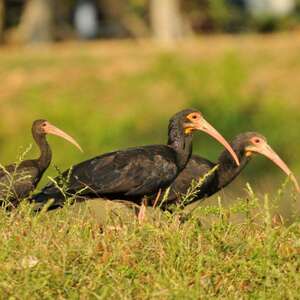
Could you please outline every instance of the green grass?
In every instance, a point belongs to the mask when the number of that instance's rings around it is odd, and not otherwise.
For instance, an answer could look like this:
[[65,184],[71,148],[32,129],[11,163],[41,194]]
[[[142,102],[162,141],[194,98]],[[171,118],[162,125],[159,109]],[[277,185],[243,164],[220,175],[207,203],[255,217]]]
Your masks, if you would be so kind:
[[34,214],[26,203],[10,214],[0,213],[0,230],[1,234],[0,255],[0,294],[3,299],[78,299],[165,299],[250,299],[299,299],[300,285],[300,227],[299,218],[292,223],[285,223],[281,217],[273,213],[273,199],[264,198],[262,202],[248,189],[248,200],[238,200],[229,208],[224,207],[220,200],[218,206],[200,206],[194,210],[190,218],[184,223],[179,222],[181,213],[176,211],[173,215],[156,212],[149,208],[147,214],[148,219],[140,226],[131,209],[97,200],[48,213]]
[[[299,200],[286,186],[277,184],[285,178],[272,164],[261,158],[251,162],[239,180],[212,199],[207,200],[193,211],[189,220],[181,224],[182,212],[176,212],[172,215],[148,209],[148,221],[139,225],[131,209],[99,200],[58,210],[54,212],[35,215],[29,205],[25,203],[10,213],[0,212],[0,299],[151,299],[250,299],[300,299],[300,237]],[[154,143],[165,143],[168,118],[177,111],[190,106],[199,108],[207,119],[229,139],[242,131],[255,130],[265,134],[273,147],[298,175],[300,170],[299,152],[300,108],[298,87],[300,59],[299,52],[300,41],[298,35],[283,35],[268,37],[251,36],[202,38],[196,41],[188,41],[173,50],[159,49],[149,42],[134,42],[77,44],[73,43],[33,49],[7,48],[0,49],[0,77],[2,85],[0,92],[0,164],[5,165],[16,160],[32,141],[30,130],[32,120],[43,117],[74,136],[86,151],[82,154],[59,138],[48,137],[54,153],[52,165],[44,176],[41,185],[56,173],[53,163],[62,170],[77,162],[105,152],[124,147]],[[202,133],[195,136],[194,151],[214,161],[222,148]],[[245,180],[254,183],[255,194],[249,188],[245,189]],[[26,157],[36,156],[36,146]],[[267,197],[260,192],[271,192]]]

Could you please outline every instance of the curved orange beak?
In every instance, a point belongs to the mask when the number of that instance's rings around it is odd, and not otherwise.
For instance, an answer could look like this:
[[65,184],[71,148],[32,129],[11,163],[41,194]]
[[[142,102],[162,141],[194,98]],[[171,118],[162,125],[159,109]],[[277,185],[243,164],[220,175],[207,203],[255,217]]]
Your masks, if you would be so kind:
[[43,128],[45,132],[46,133],[55,135],[63,138],[71,143],[75,146],[82,152],[83,152],[82,148],[80,146],[76,141],[76,140],[66,133],[48,122],[47,121],[46,126],[43,127]]
[[194,128],[198,130],[202,131],[210,135],[211,136],[224,146],[231,155],[234,160],[238,166],[240,165],[239,160],[236,154],[230,145],[220,133],[212,126],[202,117],[199,121],[199,122],[196,123]]
[[285,163],[269,145],[265,142],[266,143],[262,143],[258,146],[252,145],[247,147],[246,150],[247,151],[258,153],[263,155],[269,159],[283,171],[286,175],[290,177],[296,188],[297,192],[300,192],[300,188],[297,179]]

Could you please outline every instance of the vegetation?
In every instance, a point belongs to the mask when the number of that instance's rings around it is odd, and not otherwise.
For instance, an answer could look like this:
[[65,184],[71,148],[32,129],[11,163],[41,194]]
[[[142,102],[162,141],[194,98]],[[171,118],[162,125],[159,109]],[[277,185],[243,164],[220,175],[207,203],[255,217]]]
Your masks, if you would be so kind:
[[[26,202],[9,213],[0,210],[0,298],[23,299],[89,299],[109,299],[113,297],[125,299],[196,299],[223,298],[298,299],[300,290],[300,243],[299,201],[284,183],[276,193],[283,175],[269,163],[262,159],[250,164],[244,173],[245,179],[257,184],[253,190],[242,181],[226,189],[227,197],[222,196],[207,200],[202,205],[171,213],[163,213],[147,208],[148,218],[141,226],[137,222],[133,210],[118,204],[104,203],[99,200],[71,206],[49,213],[34,214],[30,205]],[[256,36],[238,37],[213,37],[186,42],[173,51],[158,49],[148,42],[116,42],[81,44],[73,43],[33,49],[6,48],[0,49],[1,106],[0,148],[1,166],[13,161],[33,143],[30,131],[32,121],[37,118],[44,118],[75,136],[86,152],[80,153],[59,139],[49,137],[54,154],[54,164],[62,170],[77,162],[106,151],[128,146],[165,142],[167,121],[171,114],[184,107],[192,106],[201,109],[206,118],[229,139],[241,131],[256,130],[266,135],[270,143],[290,165],[297,175],[300,171],[299,154],[299,104],[298,97],[299,39],[298,35],[277,35],[262,39]],[[214,161],[222,148],[204,135],[196,135],[194,151]],[[44,176],[42,184],[57,173],[53,165]],[[25,158],[36,155],[36,149],[34,145]],[[232,189],[238,189],[241,198],[232,195]],[[266,183],[266,176],[271,177],[271,185]],[[272,194],[260,196],[259,190]]]
[[[38,43],[51,42],[64,39],[74,39],[78,34],[82,38],[119,38],[130,37],[138,38],[151,36],[163,43],[170,42],[180,37],[205,32],[270,32],[281,30],[293,30],[299,27],[299,20],[300,0],[291,1],[296,5],[292,11],[283,16],[277,13],[270,11],[258,15],[251,13],[248,7],[251,1],[243,0],[170,0],[166,1],[152,0],[108,0],[80,1],[68,0],[64,1],[52,0],[8,1],[0,0],[0,42]],[[84,2],[93,6],[96,14],[96,18],[85,16],[89,19],[93,19],[96,27],[87,34],[78,28],[78,23],[76,23],[75,12]],[[275,1],[264,1],[267,8],[272,2],[274,7]],[[281,7],[285,5],[285,1],[281,1]]]
[[[98,202],[66,207],[55,212],[33,215],[30,206],[24,204],[9,215],[1,211],[0,222],[1,241],[0,248],[0,290],[1,298],[27,299],[109,299],[113,297],[120,299],[193,299],[227,298],[297,299],[300,291],[299,277],[300,259],[300,224],[297,220],[288,226],[280,216],[271,214],[271,199],[265,197],[263,205],[259,204],[258,199],[249,188],[247,201],[240,200],[226,210],[220,200],[218,206],[200,207],[193,212],[192,217],[182,224],[179,221],[181,216],[178,212],[172,215],[156,213],[156,218],[139,225],[129,208],[126,219],[124,208],[109,206],[110,218],[99,224],[100,217],[95,214],[95,205],[102,213],[106,205]],[[123,218],[119,218],[118,211],[123,213]],[[149,216],[154,214],[148,209]]]

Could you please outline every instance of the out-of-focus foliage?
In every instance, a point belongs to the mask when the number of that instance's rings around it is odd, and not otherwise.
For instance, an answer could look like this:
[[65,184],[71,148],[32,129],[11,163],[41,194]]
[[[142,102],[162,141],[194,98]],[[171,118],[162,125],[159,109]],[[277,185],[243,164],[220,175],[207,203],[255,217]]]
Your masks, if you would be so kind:
[[[295,11],[288,16],[282,17],[278,17],[270,15],[265,15],[258,17],[251,16],[246,7],[245,1],[229,0],[182,0],[181,3],[182,13],[186,22],[190,24],[191,28],[196,32],[232,32],[255,31],[265,32],[286,29],[292,29],[300,22],[300,1],[296,0]],[[128,5],[131,11],[135,13],[142,18],[148,19],[149,11],[149,0],[128,0]]]
[[281,17],[270,15],[252,16],[246,8],[245,1],[221,0],[206,0],[202,1],[192,0],[183,1],[183,9],[196,32],[206,31],[213,32],[215,31],[220,32],[238,32],[251,31],[268,32],[278,30],[295,28],[299,22],[299,13],[300,1],[297,0],[295,11],[290,16]]
[[[269,32],[279,30],[284,30],[293,29],[298,26],[300,19],[300,0],[295,0],[295,11],[286,17],[276,17],[271,15],[266,15],[254,16],[249,13],[243,0],[182,0],[181,3],[181,13],[184,19],[185,25],[196,33],[203,32],[244,32],[250,31]],[[100,32],[100,36],[109,37],[136,36],[147,35],[151,30],[150,20],[149,15],[151,14],[149,2],[153,0],[95,0],[94,2],[98,8],[98,14],[101,26]],[[63,37],[69,34],[73,29],[73,18],[75,9],[77,4],[84,0],[76,0],[61,1],[55,0],[55,24],[59,37]],[[8,1],[6,5],[6,14],[5,23],[7,28],[15,27],[20,23],[23,11],[25,6],[23,2]]]
[[188,0],[184,1],[182,5],[185,13],[193,28],[196,32],[203,31],[238,31],[242,30],[247,21],[244,17],[245,13],[238,7],[223,0],[210,0],[200,1]]

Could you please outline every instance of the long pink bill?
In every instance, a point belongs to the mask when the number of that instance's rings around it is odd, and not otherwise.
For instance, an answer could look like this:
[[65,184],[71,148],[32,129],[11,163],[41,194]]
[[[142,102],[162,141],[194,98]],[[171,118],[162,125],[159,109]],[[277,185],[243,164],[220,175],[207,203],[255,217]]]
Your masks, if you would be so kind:
[[253,148],[253,151],[259,153],[263,155],[269,159],[275,164],[288,176],[289,176],[294,184],[297,191],[298,192],[300,192],[300,188],[298,182],[296,178],[284,161],[280,158],[274,150],[266,143],[262,145],[263,146]]
[[80,146],[76,141],[76,140],[66,133],[48,122],[47,121],[47,125],[44,128],[45,132],[51,134],[61,137],[68,141],[78,148],[81,152],[83,152],[82,148]]
[[238,166],[240,165],[239,160],[236,154],[230,145],[220,133],[212,126],[202,117],[201,122],[201,123],[197,129],[205,132],[211,136],[223,145],[231,155]]

